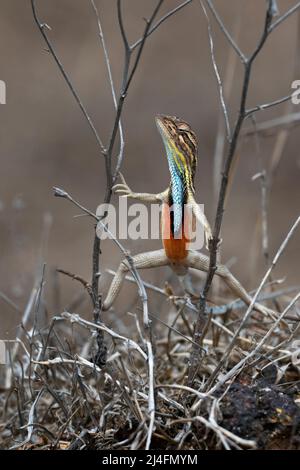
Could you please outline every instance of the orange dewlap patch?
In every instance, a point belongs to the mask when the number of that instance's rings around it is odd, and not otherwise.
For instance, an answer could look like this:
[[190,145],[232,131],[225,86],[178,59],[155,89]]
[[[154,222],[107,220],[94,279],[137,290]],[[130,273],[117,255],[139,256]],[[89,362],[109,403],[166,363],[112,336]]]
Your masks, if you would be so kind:
[[179,262],[184,259],[185,259],[188,253],[188,245],[191,240],[187,232],[189,231],[186,229],[189,225],[185,216],[182,226],[182,235],[175,239],[171,229],[171,221],[170,208],[168,204],[164,203],[162,207],[162,240],[166,255],[171,261],[175,262]]

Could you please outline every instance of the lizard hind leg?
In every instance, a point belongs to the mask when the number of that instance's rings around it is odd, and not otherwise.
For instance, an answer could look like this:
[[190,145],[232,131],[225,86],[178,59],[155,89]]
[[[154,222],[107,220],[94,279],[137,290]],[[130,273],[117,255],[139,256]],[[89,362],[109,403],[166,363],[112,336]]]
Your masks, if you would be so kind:
[[[252,302],[252,298],[238,280],[237,280],[226,266],[221,264],[217,266],[216,274],[223,279],[223,280],[233,293],[239,297],[242,300],[249,306]],[[203,254],[193,250],[190,250],[188,255],[185,261],[185,265],[188,267],[200,270],[201,271],[208,272],[209,268],[209,257]],[[273,319],[277,316],[276,313],[264,306],[257,302],[253,305],[253,309],[265,315],[271,316]]]
[[[162,249],[139,254],[131,257],[132,265],[137,269],[144,269],[165,266],[169,265],[169,261],[165,254],[165,250]],[[105,311],[109,309],[115,300],[118,295],[123,283],[124,278],[131,268],[128,260],[124,259],[120,264],[118,269],[112,281],[107,295],[105,299],[102,304],[102,310]]]

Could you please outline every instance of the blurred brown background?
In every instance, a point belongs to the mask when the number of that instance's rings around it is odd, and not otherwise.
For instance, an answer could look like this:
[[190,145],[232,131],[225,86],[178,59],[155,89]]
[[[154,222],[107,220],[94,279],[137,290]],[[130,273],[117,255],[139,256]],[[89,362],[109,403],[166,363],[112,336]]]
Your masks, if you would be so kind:
[[[1,79],[7,84],[7,105],[1,105],[0,148],[1,161],[0,190],[0,290],[22,308],[26,304],[41,257],[47,262],[46,294],[50,313],[65,307],[81,288],[72,280],[59,278],[60,291],[55,286],[54,268],[61,267],[89,279],[91,271],[91,250],[94,224],[85,217],[74,218],[79,212],[69,202],[53,197],[52,186],[62,187],[93,211],[103,199],[105,187],[104,163],[91,132],[50,55],[34,22],[29,0],[1,0],[0,31]],[[123,173],[134,190],[153,192],[162,190],[168,182],[168,168],[161,141],[154,124],[154,116],[159,113],[179,115],[191,123],[200,140],[200,157],[197,181],[198,200],[205,204],[208,217],[212,222],[215,212],[213,193],[213,156],[220,112],[218,93],[210,56],[206,21],[198,1],[194,1],[164,23],[148,40],[124,108],[123,121],[126,145]],[[36,2],[40,20],[51,26],[49,36],[104,141],[108,139],[113,121],[114,113],[102,50],[99,44],[96,20],[89,0],[40,0]],[[240,160],[228,203],[223,226],[223,262],[234,258],[233,272],[239,276],[249,289],[257,286],[265,267],[261,247],[259,224],[260,210],[260,181],[251,181],[251,177],[261,169],[260,164],[267,165],[273,153],[276,134],[256,141],[254,137],[241,140],[239,148]],[[295,60],[297,56],[297,15],[293,15],[270,36],[254,67],[248,103],[249,107],[288,95],[291,91],[291,82],[300,77],[295,75]],[[300,188],[299,131],[295,126],[291,131],[272,185],[269,212],[270,253],[274,253],[299,212]],[[230,31],[239,31],[237,41],[247,55],[256,45],[263,26],[266,0],[216,0],[215,5]],[[123,47],[117,21],[116,2],[112,0],[97,0],[112,66],[115,83],[118,90],[123,64]],[[130,41],[134,42],[142,33],[144,26],[143,18],[150,15],[156,2],[151,0],[123,0],[124,21]],[[289,245],[276,272],[276,277],[286,277],[286,286],[299,282],[299,246],[300,236],[299,231]],[[2,334],[13,335],[21,316],[0,298]],[[217,63],[224,78],[229,51],[227,43],[212,19]],[[242,66],[237,63],[229,103],[231,122],[235,119],[240,93]],[[120,254],[111,242],[104,242],[100,271],[118,266]],[[256,114],[258,123],[286,113],[286,104]],[[124,244],[134,252],[160,246],[159,242],[138,241]],[[166,270],[144,275],[162,285]],[[179,1],[165,0],[160,16],[177,5]],[[282,0],[277,2],[281,14],[296,2]],[[53,217],[48,242],[45,238],[45,217],[49,221],[49,214]],[[134,286],[130,286],[123,295],[137,295]],[[299,111],[296,105],[290,111]]]

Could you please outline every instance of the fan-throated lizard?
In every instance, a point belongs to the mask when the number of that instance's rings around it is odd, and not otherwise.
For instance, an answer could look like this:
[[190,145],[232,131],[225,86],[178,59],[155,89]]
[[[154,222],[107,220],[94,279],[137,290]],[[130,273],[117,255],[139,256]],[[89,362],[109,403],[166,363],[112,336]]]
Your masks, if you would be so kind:
[[[169,187],[164,191],[158,194],[140,193],[132,192],[122,176],[122,183],[114,185],[114,192],[125,197],[146,202],[162,204],[162,235],[163,249],[139,254],[132,257],[132,263],[136,269],[154,268],[169,265],[178,275],[184,275],[190,267],[205,272],[209,270],[209,257],[195,250],[189,249],[189,239],[183,229],[186,207],[190,208],[189,213],[203,225],[207,244],[212,235],[210,226],[203,212],[195,201],[194,196],[194,180],[197,162],[198,146],[195,134],[186,122],[176,117],[166,116],[156,116],[156,123],[165,147],[171,178]],[[111,283],[107,296],[102,304],[102,310],[108,310],[115,300],[119,292],[126,274],[130,269],[129,262],[125,259],[121,263]],[[219,264],[216,270],[216,275],[220,276],[231,290],[235,294],[249,306],[252,299],[238,280],[234,277],[226,266]],[[264,314],[275,314],[271,310],[256,302],[253,309]],[[175,235],[182,232],[182,236]]]

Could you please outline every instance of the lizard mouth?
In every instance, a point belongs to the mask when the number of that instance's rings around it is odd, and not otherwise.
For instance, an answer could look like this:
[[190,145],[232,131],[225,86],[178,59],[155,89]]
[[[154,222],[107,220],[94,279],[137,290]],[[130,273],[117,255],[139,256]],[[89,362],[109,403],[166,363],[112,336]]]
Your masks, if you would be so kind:
[[155,119],[156,125],[159,132],[162,136],[163,138],[167,138],[169,137],[167,131],[167,130],[163,123],[164,116],[160,115],[157,115]]
[[183,157],[179,151],[175,142],[174,129],[172,133],[172,127],[170,127],[170,121],[173,121],[178,118],[163,115],[158,115],[155,119],[158,130],[162,138],[165,147],[169,165],[172,181],[175,174],[182,180],[182,184],[184,181],[184,168]]
[[167,126],[166,126],[164,122],[168,117],[169,116],[161,115],[157,115],[155,119],[157,128],[161,135],[163,139],[167,139],[169,140],[171,136]]

